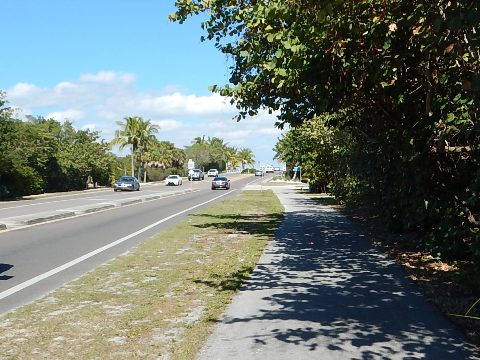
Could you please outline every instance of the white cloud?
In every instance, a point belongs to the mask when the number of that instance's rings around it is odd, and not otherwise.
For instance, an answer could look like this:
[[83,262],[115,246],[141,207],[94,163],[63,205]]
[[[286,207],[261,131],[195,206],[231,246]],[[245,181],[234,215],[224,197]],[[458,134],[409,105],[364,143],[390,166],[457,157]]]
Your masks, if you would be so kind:
[[176,131],[185,126],[179,121],[171,119],[166,119],[164,120],[160,120],[158,121],[152,120],[152,122],[160,127],[160,131],[163,132],[169,132]]
[[[51,112],[45,115],[44,117],[48,119],[54,119],[60,122],[63,122],[67,120],[71,121],[76,122],[83,119],[85,115],[82,110],[68,109],[70,110],[55,112]],[[83,125],[82,128],[84,127]]]
[[109,84],[116,83],[133,84],[136,78],[133,74],[125,73],[118,73],[110,71],[101,71],[94,74],[82,74],[79,78],[80,82],[89,83],[98,83]]
[[169,85],[155,92],[138,91],[135,87],[136,78],[134,74],[104,71],[93,74],[81,74],[77,80],[64,81],[51,88],[40,88],[34,84],[20,83],[7,90],[7,98],[11,106],[22,109],[19,114],[29,114],[57,119],[59,121],[71,120],[78,129],[94,129],[101,132],[101,136],[107,140],[111,139],[117,127],[116,122],[127,116],[140,116],[160,125],[159,139],[171,141],[180,147],[189,145],[194,137],[201,136],[219,137],[232,145],[251,148],[255,154],[256,148],[261,149],[256,159],[263,162],[271,161],[274,153],[264,149],[272,149],[282,131],[274,127],[276,117],[262,110],[258,116],[236,122],[233,118],[238,112],[227,99],[217,94],[206,96],[182,93],[177,85]]
[[280,136],[280,133],[278,129],[276,128],[260,128],[262,129],[258,129],[257,132],[258,134],[267,135],[275,135]]
[[25,97],[29,97],[39,92],[40,90],[39,88],[34,85],[26,83],[17,83],[13,88],[8,91],[8,95],[12,98]]
[[96,124],[86,124],[82,126],[82,130],[88,130],[86,129],[93,131],[97,130],[96,129]]

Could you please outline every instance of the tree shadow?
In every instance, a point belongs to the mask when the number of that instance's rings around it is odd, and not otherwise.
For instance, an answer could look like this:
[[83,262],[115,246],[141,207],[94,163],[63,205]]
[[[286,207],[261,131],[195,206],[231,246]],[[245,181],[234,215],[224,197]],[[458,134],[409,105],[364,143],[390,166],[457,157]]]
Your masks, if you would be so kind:
[[[0,274],[6,272],[12,268],[13,268],[13,265],[0,263]],[[13,276],[1,275],[0,276],[0,280],[8,280],[12,278],[13,278]]]
[[312,204],[316,204],[326,206],[339,205],[340,203],[339,201],[332,196],[328,196],[326,195],[324,196],[317,196],[309,197],[307,201],[308,203]]
[[275,213],[267,215],[244,215],[224,214],[220,215],[202,214],[194,214],[191,216],[197,216],[211,218],[217,220],[209,223],[199,224],[195,225],[196,227],[205,229],[206,228],[224,229],[235,232],[260,235],[273,236],[284,217],[283,213]]
[[[394,358],[411,359],[421,358],[432,359],[469,359],[478,358],[477,348],[467,343],[461,333],[434,308],[425,299],[403,270],[372,246],[368,240],[355,225],[338,212],[323,208],[311,206],[305,211],[305,199],[295,198],[292,208],[299,206],[297,211],[287,212],[283,222],[276,232],[276,240],[266,248],[255,270],[244,282],[235,304],[258,302],[258,306],[248,306],[248,310],[241,306],[235,307],[221,319],[221,334],[232,334],[225,344],[235,346],[235,339],[242,338],[248,340],[252,351],[265,354],[268,348],[283,347],[285,351],[301,348],[314,356],[355,359],[390,359]],[[242,222],[233,225],[229,222],[225,224],[211,224],[215,226],[242,228]],[[269,232],[273,225],[267,222]],[[255,328],[251,324],[262,324]]]
[[253,267],[249,266],[243,266],[243,267],[234,272],[227,275],[223,275],[213,274],[211,280],[194,280],[195,283],[205,285],[215,289],[219,291],[223,291],[234,292],[238,291],[245,282],[249,277],[253,270]]

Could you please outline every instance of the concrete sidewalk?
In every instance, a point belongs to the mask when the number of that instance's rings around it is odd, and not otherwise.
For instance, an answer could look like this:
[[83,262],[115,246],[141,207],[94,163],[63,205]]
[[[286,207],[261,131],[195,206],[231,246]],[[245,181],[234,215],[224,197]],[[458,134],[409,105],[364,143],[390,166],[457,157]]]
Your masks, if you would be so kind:
[[467,343],[461,333],[425,300],[400,267],[395,264],[374,248],[358,228],[338,212],[314,203],[291,188],[273,188],[285,208],[285,221],[277,232],[275,240],[268,245],[251,277],[234,300],[198,357],[202,360],[251,359],[276,360],[337,359],[480,359],[478,350]]

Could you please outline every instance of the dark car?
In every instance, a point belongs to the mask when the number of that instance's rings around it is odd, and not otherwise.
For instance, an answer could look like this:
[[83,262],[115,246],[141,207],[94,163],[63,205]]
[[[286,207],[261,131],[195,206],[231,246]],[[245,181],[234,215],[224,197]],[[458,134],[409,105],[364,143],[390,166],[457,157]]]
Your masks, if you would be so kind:
[[219,189],[224,189],[228,190],[230,187],[230,181],[227,177],[221,176],[217,176],[212,180],[212,184],[211,186],[212,190]]
[[194,180],[204,180],[204,174],[202,170],[198,169],[193,169],[189,174],[188,178],[193,181]]
[[140,189],[140,184],[136,177],[132,176],[123,176],[121,177],[115,181],[114,186],[114,191],[139,191]]

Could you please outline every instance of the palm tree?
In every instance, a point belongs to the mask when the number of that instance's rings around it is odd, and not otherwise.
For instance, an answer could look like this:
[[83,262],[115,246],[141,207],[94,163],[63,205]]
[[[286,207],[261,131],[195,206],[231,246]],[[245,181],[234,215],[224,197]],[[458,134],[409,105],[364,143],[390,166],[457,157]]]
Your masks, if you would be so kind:
[[212,137],[211,140],[209,137],[209,144],[211,160],[211,164],[216,163],[216,167],[221,170],[224,170],[228,161],[227,157],[228,143],[224,142],[224,140],[216,137]]
[[195,137],[192,142],[192,145],[197,144],[205,144],[206,140],[205,142],[205,135],[201,136],[203,137]]
[[146,151],[149,144],[155,137],[155,135],[158,131],[158,126],[151,123],[150,120],[145,121],[143,118],[136,116],[129,116],[131,117],[126,117],[121,121],[116,122],[120,129],[115,130],[115,136],[111,143],[113,145],[119,145],[120,150],[130,145],[131,153],[131,175],[135,176],[134,165],[135,157],[140,161],[138,175],[140,175],[140,168],[142,160],[142,154]]
[[237,166],[241,163],[238,157],[238,150],[236,147],[232,146],[227,146],[225,152],[225,157],[227,164],[230,164],[230,167],[233,168]]
[[117,121],[116,124],[122,128],[115,131],[114,138],[111,142],[112,145],[119,145],[119,149],[121,150],[127,146],[130,146],[131,152],[131,175],[134,176],[134,155],[137,149],[138,145],[138,123],[141,118],[137,117],[125,117],[123,121]]
[[151,148],[149,151],[150,157],[149,155],[149,160],[151,164],[164,169],[171,167],[173,160],[173,155],[172,150],[173,144],[165,141],[157,141],[152,144]]
[[250,165],[255,163],[254,156],[254,155],[251,149],[247,148],[241,148],[238,152],[238,156],[242,165],[242,169],[244,169],[244,165]]
[[182,149],[176,148],[174,144],[168,141],[162,141],[154,140],[149,147],[148,152],[144,153],[144,158],[148,162],[149,166],[153,166],[160,167],[164,169],[168,168],[179,167],[183,165],[186,158],[185,153]]
[[[158,134],[159,126],[155,124],[152,124],[150,120],[144,120],[140,118],[141,120],[138,127],[138,156],[139,164],[138,173],[139,179],[141,175],[141,171],[145,164],[145,160],[143,157],[144,152],[148,151],[149,146],[157,140],[155,134]],[[146,171],[144,171],[144,182],[146,182]]]
[[173,152],[172,150],[173,160],[171,166],[174,167],[182,167],[186,160],[186,155],[184,150],[174,147]]

